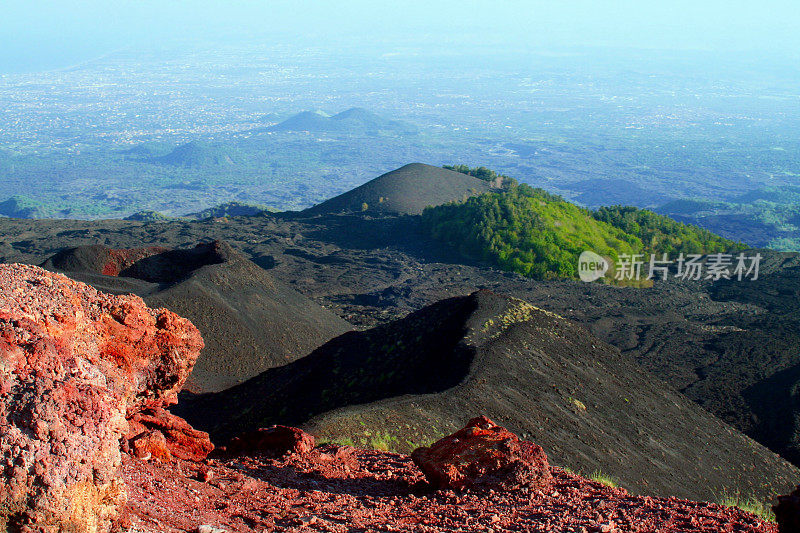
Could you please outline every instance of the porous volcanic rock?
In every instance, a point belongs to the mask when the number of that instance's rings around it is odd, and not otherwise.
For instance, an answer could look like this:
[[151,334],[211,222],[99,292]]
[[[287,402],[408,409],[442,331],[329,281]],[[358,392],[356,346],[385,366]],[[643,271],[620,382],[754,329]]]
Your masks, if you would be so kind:
[[108,296],[82,283],[28,265],[0,265],[0,466],[4,480],[0,487],[0,530],[107,532],[118,515],[125,498],[124,484],[119,475],[121,438],[129,431],[126,417],[145,408],[161,408],[174,402],[204,343],[192,323],[164,309],[150,309],[136,296]]
[[773,507],[780,533],[800,533],[800,486],[790,494],[778,497],[778,504]]
[[531,442],[522,440],[505,428],[497,425],[486,417],[475,417],[461,430],[436,442],[430,447],[417,448],[410,456],[425,475],[430,484],[439,489],[463,490],[468,489],[515,489],[523,487],[538,489],[546,488],[552,481],[547,457],[541,447]]
[[[135,455],[140,458],[148,454],[166,463],[174,457],[185,460],[202,461],[214,448],[207,433],[195,429],[183,419],[162,408],[149,408],[135,413],[129,419],[129,429],[126,436]],[[163,441],[163,450],[161,445]]]
[[301,455],[309,452],[315,448],[315,438],[311,435],[298,428],[278,425],[262,428],[246,432],[232,439],[225,448],[225,452],[232,455],[265,455],[277,457],[292,453]]
[[172,455],[167,445],[166,438],[162,432],[156,430],[146,431],[130,439],[128,446],[128,452],[139,459],[146,460],[155,460],[161,462],[170,462],[172,459]]

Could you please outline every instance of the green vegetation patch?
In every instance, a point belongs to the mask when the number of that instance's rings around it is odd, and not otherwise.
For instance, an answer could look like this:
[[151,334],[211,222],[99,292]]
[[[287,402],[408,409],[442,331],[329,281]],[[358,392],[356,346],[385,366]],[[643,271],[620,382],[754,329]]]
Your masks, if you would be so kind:
[[613,488],[617,488],[619,486],[615,479],[599,470],[595,470],[590,477],[591,480]]
[[15,218],[35,218],[48,216],[52,210],[48,205],[23,195],[15,195],[10,198],[0,203],[0,215]]
[[771,506],[760,501],[753,497],[745,498],[738,494],[732,495],[724,494],[718,504],[728,507],[734,507],[755,515],[766,521],[775,522],[776,518]]

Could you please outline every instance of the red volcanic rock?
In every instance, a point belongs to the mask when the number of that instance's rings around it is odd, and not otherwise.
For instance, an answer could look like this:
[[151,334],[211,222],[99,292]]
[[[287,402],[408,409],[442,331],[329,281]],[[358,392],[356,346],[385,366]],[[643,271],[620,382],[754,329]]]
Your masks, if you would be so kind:
[[[136,451],[134,443],[139,439],[153,435],[158,440],[163,439],[167,452],[166,457],[162,457],[163,454],[153,453],[152,457],[164,461],[168,461],[173,457],[185,460],[202,461],[214,448],[207,433],[195,429],[183,419],[161,408],[154,408],[135,413],[129,418],[129,430],[127,436],[131,443],[131,448]],[[134,453],[138,457],[142,458],[138,453]]]
[[551,476],[547,458],[542,448],[533,443],[521,440],[511,432],[482,416],[471,420],[464,428],[428,447],[419,448],[412,453],[412,458],[435,488],[460,490],[471,489],[511,489],[525,487],[542,489],[549,485]]
[[800,533],[800,485],[789,495],[778,497],[778,504],[773,507],[780,533]]
[[172,459],[172,455],[168,447],[164,434],[157,430],[146,431],[130,439],[129,444],[129,448],[133,456],[142,460],[154,460],[162,462],[170,462]]
[[232,439],[226,447],[226,453],[233,455],[245,455],[262,454],[277,457],[292,453],[303,455],[314,449],[315,443],[314,437],[298,428],[278,425],[267,428],[262,428],[244,433]]
[[176,402],[176,395],[189,373],[203,345],[199,332],[189,321],[163,309],[148,309],[139,297],[105,295],[88,286],[35,267],[20,265],[0,265],[0,467],[4,480],[0,487],[0,530],[107,532],[118,515],[126,494],[119,475],[121,438],[129,431],[126,417],[144,408],[158,408]]

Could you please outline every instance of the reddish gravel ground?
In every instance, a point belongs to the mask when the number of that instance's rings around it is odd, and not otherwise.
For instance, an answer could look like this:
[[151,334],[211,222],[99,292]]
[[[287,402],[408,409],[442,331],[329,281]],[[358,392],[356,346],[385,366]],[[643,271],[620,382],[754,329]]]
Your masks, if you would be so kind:
[[403,531],[426,532],[444,531],[617,532],[777,532],[777,527],[740,510],[684,500],[634,496],[621,489],[610,488],[553,467],[553,486],[543,493],[524,489],[507,492],[472,493],[428,492],[421,473],[408,456],[325,445],[302,457],[292,456],[278,460],[242,457],[222,460],[208,460],[204,465],[185,461],[164,465],[149,463],[126,457],[124,472],[129,494],[129,507],[126,519],[130,531],[196,531],[199,525],[209,525],[228,531],[320,531],[335,532],[358,531]]

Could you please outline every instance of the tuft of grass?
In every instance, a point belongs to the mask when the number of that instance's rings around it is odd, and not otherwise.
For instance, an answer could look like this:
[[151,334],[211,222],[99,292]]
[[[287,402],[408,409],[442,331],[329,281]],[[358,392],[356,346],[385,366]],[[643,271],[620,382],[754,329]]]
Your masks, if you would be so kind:
[[618,483],[610,476],[606,474],[599,470],[595,470],[590,477],[591,481],[592,480],[613,488],[618,488]]
[[387,452],[393,448],[393,443],[394,439],[388,434],[378,435],[370,439],[370,446],[375,450]]
[[729,495],[725,493],[720,499],[718,503],[723,506],[730,507],[734,507],[757,516],[763,520],[770,522],[776,522],[776,518],[770,505],[765,504],[754,497],[745,498],[738,494]]
[[573,406],[582,411],[586,411],[587,409],[585,404],[581,401],[577,399],[569,397],[568,400]]

